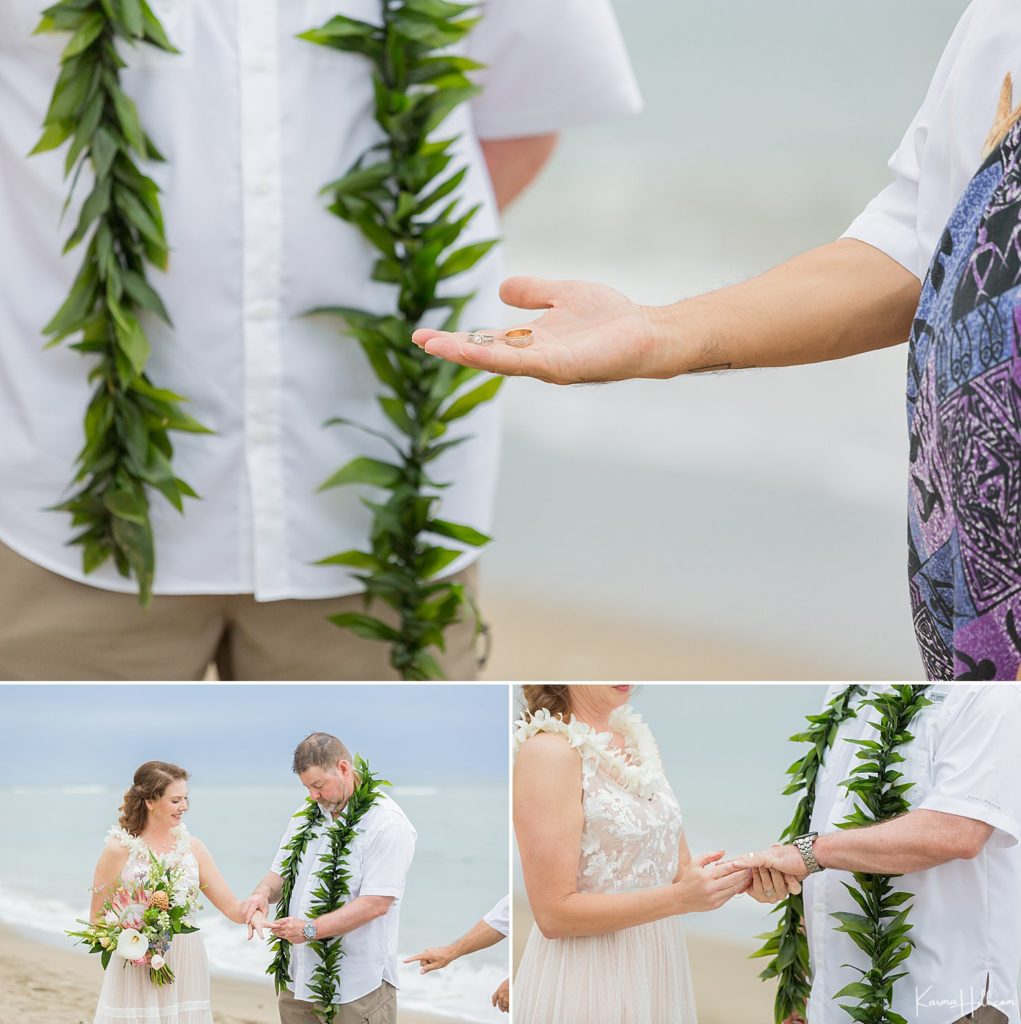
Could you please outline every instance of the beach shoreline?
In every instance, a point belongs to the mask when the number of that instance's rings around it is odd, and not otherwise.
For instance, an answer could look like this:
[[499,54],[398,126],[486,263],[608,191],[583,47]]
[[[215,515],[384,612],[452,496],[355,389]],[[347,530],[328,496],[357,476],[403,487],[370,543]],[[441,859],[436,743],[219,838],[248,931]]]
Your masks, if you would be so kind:
[[[102,974],[98,957],[40,941],[27,933],[7,925],[0,925],[0,1010],[4,1019],[24,1024],[90,1024],[102,982]],[[212,978],[212,1004],[214,1024],[278,1024],[276,998],[271,982],[214,974]],[[456,1024],[456,1018],[400,1008],[398,1016],[399,1024]]]

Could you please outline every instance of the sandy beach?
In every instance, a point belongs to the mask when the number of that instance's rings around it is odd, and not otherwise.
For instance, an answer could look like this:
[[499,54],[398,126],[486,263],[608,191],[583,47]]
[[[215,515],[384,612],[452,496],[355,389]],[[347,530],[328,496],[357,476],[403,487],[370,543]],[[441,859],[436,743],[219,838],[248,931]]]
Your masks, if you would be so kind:
[[546,602],[539,592],[528,595],[493,588],[487,591],[483,575],[481,608],[492,629],[491,656],[480,678],[491,681],[568,680],[706,680],[779,679],[797,681],[839,678],[839,667],[822,661],[802,650],[776,650],[757,647],[753,642],[735,642],[734,635],[714,635],[703,630],[686,630],[680,621],[676,629],[666,630],[655,625]]
[[[748,954],[756,948],[755,940],[742,943],[688,933],[687,944],[694,985],[699,1024],[765,1024],[773,1019],[772,1012],[775,984],[762,982],[758,977],[765,961],[748,959]],[[526,901],[519,897],[514,903],[514,967],[516,971],[533,923],[532,917]]]
[[[100,990],[102,975],[98,957],[42,944],[6,927],[0,927],[0,1008],[2,1019],[20,1024],[89,1024]],[[215,1024],[278,1024],[275,996],[269,978],[265,983],[213,976],[212,1000]],[[449,1024],[454,1019],[401,1009],[398,1024]]]

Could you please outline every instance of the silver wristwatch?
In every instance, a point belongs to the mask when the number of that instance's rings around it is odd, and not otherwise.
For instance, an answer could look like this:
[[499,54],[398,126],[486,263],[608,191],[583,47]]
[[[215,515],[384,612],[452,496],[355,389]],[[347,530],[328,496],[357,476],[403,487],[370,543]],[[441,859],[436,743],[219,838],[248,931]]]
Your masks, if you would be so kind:
[[303,930],[304,937],[308,941],[312,941],[318,938],[318,933],[316,925],[313,920],[307,920],[304,925]]
[[809,873],[816,873],[822,871],[823,867],[818,862],[814,853],[814,844],[820,834],[817,832],[812,832],[794,838],[793,843],[800,853]]

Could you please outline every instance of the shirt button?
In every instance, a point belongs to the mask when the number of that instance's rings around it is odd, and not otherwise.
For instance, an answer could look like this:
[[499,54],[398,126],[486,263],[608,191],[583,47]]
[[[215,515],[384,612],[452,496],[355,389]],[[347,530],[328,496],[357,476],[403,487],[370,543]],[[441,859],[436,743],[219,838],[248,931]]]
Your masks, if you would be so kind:
[[273,314],[273,305],[267,302],[252,304],[249,309],[249,319],[256,321],[265,321],[270,319]]
[[252,59],[250,66],[253,71],[262,73],[268,71],[270,68],[270,62],[268,58],[262,57]]
[[261,181],[256,183],[253,190],[256,195],[263,196],[268,195],[272,190],[272,185],[267,181]]

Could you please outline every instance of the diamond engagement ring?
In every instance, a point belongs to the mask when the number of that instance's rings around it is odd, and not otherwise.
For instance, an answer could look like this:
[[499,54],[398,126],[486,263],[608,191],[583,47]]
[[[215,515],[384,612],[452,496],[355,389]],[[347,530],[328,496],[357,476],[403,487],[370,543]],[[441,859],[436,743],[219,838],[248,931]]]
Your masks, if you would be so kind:
[[513,347],[526,347],[532,343],[534,335],[532,329],[523,328],[521,329],[513,329],[505,332],[505,343]]
[[771,898],[775,897],[776,893],[774,889],[767,889],[763,891],[765,892],[766,897]]
[[468,333],[467,337],[469,342],[476,345],[489,345],[493,343],[495,339],[494,335],[487,333],[474,331]]

